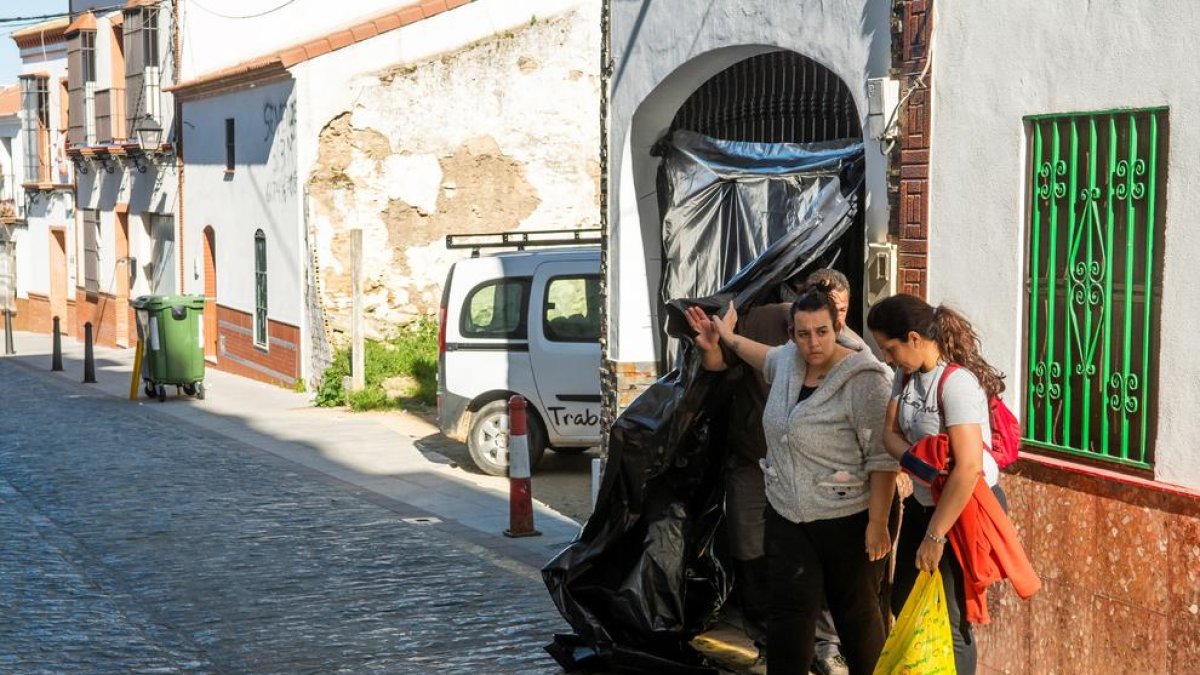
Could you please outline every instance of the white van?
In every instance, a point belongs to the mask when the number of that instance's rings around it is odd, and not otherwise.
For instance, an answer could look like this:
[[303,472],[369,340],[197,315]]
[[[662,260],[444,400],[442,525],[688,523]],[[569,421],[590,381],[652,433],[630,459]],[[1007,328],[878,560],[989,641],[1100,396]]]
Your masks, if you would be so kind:
[[597,248],[568,248],[502,253],[463,260],[451,267],[443,291],[439,322],[438,409],[439,426],[446,436],[466,443],[477,466],[491,475],[507,475],[508,398],[517,393],[527,399],[528,435],[531,466],[535,466],[547,447],[559,452],[581,452],[600,443],[600,254]]

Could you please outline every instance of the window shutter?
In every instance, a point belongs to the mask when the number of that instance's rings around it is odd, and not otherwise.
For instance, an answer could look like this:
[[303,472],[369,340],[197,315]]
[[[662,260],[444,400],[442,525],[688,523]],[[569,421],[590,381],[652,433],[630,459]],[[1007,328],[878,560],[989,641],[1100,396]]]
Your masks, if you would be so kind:
[[82,211],[83,217],[84,239],[84,287],[86,292],[95,293],[99,291],[99,253],[98,230],[98,211],[88,209]]
[[142,27],[142,13],[140,8],[124,12],[123,33],[125,60],[126,129],[125,138],[135,139],[134,125],[136,120],[141,119],[145,113],[144,88],[144,68],[145,60],[143,52]]
[[24,174],[23,181],[28,182],[37,182],[39,173],[38,111],[37,79],[31,76],[20,77],[22,100],[22,107],[21,112],[24,140]]
[[83,70],[82,43],[84,31],[77,31],[67,39],[68,83],[67,89],[68,99],[68,140],[71,146],[77,147],[85,145],[85,129],[83,91],[84,74]]

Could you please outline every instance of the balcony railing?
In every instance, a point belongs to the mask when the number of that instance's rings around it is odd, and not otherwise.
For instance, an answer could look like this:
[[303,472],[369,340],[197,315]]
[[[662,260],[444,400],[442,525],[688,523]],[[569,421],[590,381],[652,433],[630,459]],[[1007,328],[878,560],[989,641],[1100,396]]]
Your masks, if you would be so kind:
[[95,92],[95,101],[94,138],[97,143],[102,144],[125,142],[127,138],[125,126],[125,90],[121,88],[111,88]]
[[24,210],[25,201],[23,189],[17,183],[13,174],[0,175],[0,221],[24,220]]

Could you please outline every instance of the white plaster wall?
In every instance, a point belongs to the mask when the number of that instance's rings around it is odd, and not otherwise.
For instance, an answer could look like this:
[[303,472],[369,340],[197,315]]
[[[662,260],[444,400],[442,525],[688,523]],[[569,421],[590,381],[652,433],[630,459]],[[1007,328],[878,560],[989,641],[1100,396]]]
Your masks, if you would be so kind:
[[1008,375],[1009,401],[1022,401],[1024,281],[1026,235],[1026,142],[1023,115],[1168,105],[1170,126],[1162,310],[1160,330],[1158,421],[1155,476],[1161,481],[1200,488],[1200,456],[1195,453],[1196,411],[1200,409],[1200,356],[1194,348],[1194,317],[1200,296],[1190,272],[1200,255],[1200,239],[1190,232],[1200,217],[1200,206],[1193,197],[1200,185],[1200,82],[1194,77],[1195,27],[1200,24],[1200,4],[1188,2],[1130,3],[1113,0],[1065,0],[1051,4],[1035,0],[1013,0],[1003,3],[936,2],[930,198],[929,296],[966,310],[980,332],[989,359]]
[[[26,254],[20,256],[18,263],[18,274],[24,281],[20,282],[25,292],[33,292],[49,296],[49,227],[66,227],[68,281],[68,295],[73,299],[77,276],[76,263],[80,256],[75,244],[74,202],[73,195],[66,191],[38,191],[36,200],[28,203],[26,215],[28,231],[22,239]],[[72,180],[73,168],[66,156],[64,146],[66,129],[59,129],[61,117],[61,106],[59,81],[67,75],[66,50],[65,43],[59,42],[20,49],[21,65],[20,74],[47,74],[50,106],[51,180],[65,185]],[[23,156],[24,146],[17,153]],[[23,182],[34,177],[22,177]],[[18,138],[23,145],[23,136]]]
[[[688,0],[633,0],[613,3],[611,47],[614,69],[611,85],[610,136],[609,141],[611,184],[609,199],[611,255],[609,262],[610,315],[610,359],[626,362],[656,361],[657,323],[650,296],[657,293],[657,275],[661,268],[660,235],[654,176],[659,161],[649,155],[650,148],[665,132],[679,107],[703,82],[732,64],[758,54],[785,48],[816,60],[840,77],[851,90],[866,132],[866,78],[887,75],[890,67],[890,3],[877,0],[852,0],[837,3],[788,0],[713,0],[701,4]],[[867,221],[871,239],[883,239],[887,228],[886,162],[876,143],[867,142]]]
[[22,293],[26,295],[31,292],[46,296],[50,294],[50,247],[49,233],[50,227],[66,227],[67,233],[68,296],[74,298],[75,271],[74,266],[76,255],[72,247],[74,227],[73,199],[70,193],[61,191],[39,193],[37,202],[31,202],[26,213],[27,227],[19,244],[23,249],[17,260],[18,285]]
[[182,81],[316,38],[408,4],[400,0],[354,0],[350,2],[332,3],[327,0],[299,0],[286,4],[278,0],[180,0],[184,60],[182,68]]
[[[130,295],[134,297],[151,292],[150,281],[153,242],[150,237],[148,214],[159,214],[173,217],[178,211],[178,181],[173,158],[168,157],[153,165],[148,165],[145,173],[138,173],[131,162],[112,162],[113,173],[106,172],[100,163],[89,163],[87,173],[76,173],[76,196],[78,209],[94,209],[100,211],[100,255],[99,282],[101,292],[114,293],[117,274],[128,274],[127,262],[118,262],[116,254],[116,205],[128,205],[129,257],[134,258],[135,273]],[[176,218],[176,240],[171,263],[178,281],[178,222]],[[76,253],[82,261],[84,237],[79,236],[76,247]],[[78,214],[78,226],[82,227],[82,214]]]
[[[394,255],[381,215],[389,200],[397,199],[428,212],[435,208],[443,184],[438,161],[471,139],[487,136],[495,140],[501,153],[522,165],[526,180],[535,187],[541,205],[519,225],[524,229],[557,229],[598,226],[598,211],[594,177],[587,175],[588,162],[599,165],[599,0],[480,0],[294,67],[300,113],[297,138],[299,174],[306,180],[318,160],[320,132],[335,118],[349,110],[354,130],[375,130],[390,140],[391,157],[380,164],[360,154],[347,172],[357,185],[353,195],[345,198],[336,214],[313,212],[320,264],[340,271],[346,263],[333,255],[333,234],[351,225],[364,227],[367,278],[379,284],[367,297],[376,330],[386,333],[388,325],[411,317],[410,303],[436,306],[448,267],[466,253],[445,251],[442,231],[428,245],[409,248],[403,256],[412,273],[402,278],[392,272]],[[379,79],[387,70],[413,63],[416,68],[439,68],[430,58],[464,49],[477,41],[511,40],[516,45],[510,52],[534,59],[537,69],[521,73],[517,61],[485,64],[469,62],[466,69],[439,70],[443,79],[426,78],[416,90],[388,86]],[[567,22],[562,44],[527,39],[524,30],[534,22]]]
[[[304,251],[296,161],[296,103],[292,80],[264,84],[229,94],[189,101],[183,105],[186,233],[184,287],[188,293],[203,294],[203,230],[208,226],[214,227],[217,271],[217,297],[220,304],[251,314],[255,309],[254,235],[261,228],[267,241],[268,309],[270,319],[302,326],[303,270]],[[235,171],[225,174],[225,118],[235,119]]]

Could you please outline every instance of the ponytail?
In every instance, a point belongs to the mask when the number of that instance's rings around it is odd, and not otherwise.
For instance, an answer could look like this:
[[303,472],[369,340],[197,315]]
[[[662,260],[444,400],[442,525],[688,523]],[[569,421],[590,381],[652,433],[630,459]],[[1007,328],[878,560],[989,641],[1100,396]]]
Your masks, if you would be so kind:
[[924,338],[935,341],[943,358],[968,370],[974,375],[990,400],[1004,391],[1004,375],[986,362],[982,355],[979,337],[968,320],[961,314],[944,306],[933,307],[916,296],[902,294],[887,298],[872,306],[868,314],[867,324],[869,329],[883,334],[892,339],[906,340],[910,332],[915,332]]
[[943,357],[950,362],[955,363],[972,372],[987,395],[989,400],[998,396],[1005,390],[1004,375],[988,363],[982,356],[980,339],[970,322],[960,313],[940,304],[933,312],[930,338],[935,340]]

